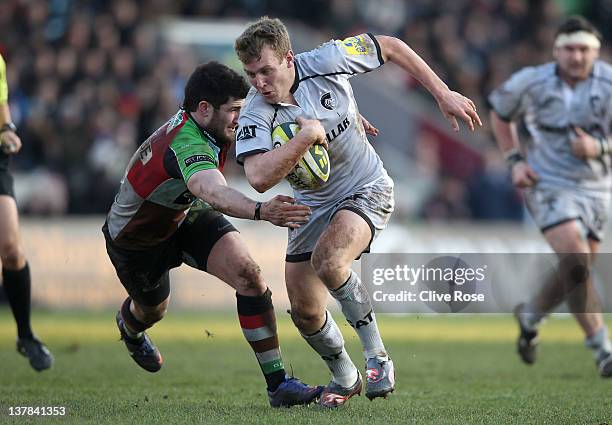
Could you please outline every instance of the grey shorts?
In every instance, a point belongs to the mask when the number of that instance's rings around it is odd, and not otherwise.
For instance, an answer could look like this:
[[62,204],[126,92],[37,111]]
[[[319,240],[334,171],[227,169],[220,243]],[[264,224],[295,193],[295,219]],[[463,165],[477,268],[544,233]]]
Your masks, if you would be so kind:
[[593,196],[567,188],[539,185],[533,188],[524,191],[527,207],[534,220],[542,232],[569,221],[576,220],[581,224],[583,237],[601,241],[604,235],[607,222],[607,212],[610,198],[608,193],[603,193],[599,196]]
[[290,229],[289,231],[286,261],[294,263],[309,261],[318,239],[328,226],[335,214],[341,210],[351,210],[363,218],[369,226],[371,231],[371,240],[364,252],[369,252],[371,242],[386,226],[394,209],[393,180],[389,177],[385,176],[372,184],[362,188],[351,194],[327,205],[311,208],[312,214],[308,223],[296,229]]

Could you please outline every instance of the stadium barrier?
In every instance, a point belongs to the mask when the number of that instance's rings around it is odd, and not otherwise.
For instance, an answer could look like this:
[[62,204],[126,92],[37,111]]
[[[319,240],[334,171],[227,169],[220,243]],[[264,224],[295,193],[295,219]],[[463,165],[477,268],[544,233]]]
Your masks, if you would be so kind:
[[[33,275],[33,300],[37,305],[50,308],[106,309],[116,307],[124,297],[125,293],[106,254],[104,239],[100,229],[104,221],[103,217],[60,219],[23,219],[22,232],[26,251]],[[458,223],[446,225],[414,225],[408,226],[392,223],[373,246],[373,251],[380,253],[463,253],[483,252],[494,253],[541,253],[550,252],[535,228],[516,225],[479,225]],[[289,307],[284,282],[284,252],[286,245],[286,230],[264,223],[259,223],[243,220],[235,220],[234,224],[238,227],[253,257],[261,267],[264,278],[274,294],[274,300],[277,310]],[[184,265],[171,272],[172,297],[170,306],[193,309],[226,309],[235,307],[234,292],[216,278]],[[611,312],[610,292],[607,284],[599,288],[604,294],[604,307]],[[599,271],[600,285],[610,275],[605,267]],[[612,252],[610,244],[605,243],[601,252]],[[355,270],[360,271],[360,264],[356,261]]]

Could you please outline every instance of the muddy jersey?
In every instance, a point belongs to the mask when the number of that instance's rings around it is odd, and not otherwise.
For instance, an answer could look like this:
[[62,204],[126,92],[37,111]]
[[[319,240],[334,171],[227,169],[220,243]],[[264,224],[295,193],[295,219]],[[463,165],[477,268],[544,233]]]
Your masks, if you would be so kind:
[[252,87],[241,111],[236,139],[236,160],[242,165],[246,157],[274,149],[271,134],[276,125],[286,122],[293,122],[299,116],[319,120],[325,130],[329,147],[331,170],[329,180],[317,189],[295,189],[295,197],[300,203],[311,206],[322,205],[347,196],[387,175],[382,162],[368,141],[359,117],[359,113],[350,82],[352,76],[370,71],[382,65],[383,60],[378,42],[372,34],[361,34],[344,40],[330,41],[313,50],[295,56],[295,79],[291,92],[299,106],[282,103],[273,105],[266,102],[264,97]]
[[492,107],[501,118],[508,121],[519,119],[523,119],[532,140],[528,147],[528,162],[540,176],[540,185],[554,186],[588,193],[592,196],[608,196],[612,183],[610,169],[611,163],[609,154],[599,158],[584,160],[573,155],[571,151],[571,140],[576,137],[574,127],[579,127],[595,138],[609,138],[612,134],[612,66],[602,61],[596,61],[591,74],[586,80],[578,82],[572,89],[559,78],[556,63],[525,68],[513,74],[511,78],[490,94],[489,101]]
[[187,187],[187,182],[198,171],[222,167],[225,157],[225,151],[210,134],[200,127],[187,112],[181,110],[147,139],[131,158],[119,190],[107,218],[108,232],[115,243],[122,248],[131,249],[144,249],[154,246],[172,235],[182,223],[187,213],[197,199],[190,192]]

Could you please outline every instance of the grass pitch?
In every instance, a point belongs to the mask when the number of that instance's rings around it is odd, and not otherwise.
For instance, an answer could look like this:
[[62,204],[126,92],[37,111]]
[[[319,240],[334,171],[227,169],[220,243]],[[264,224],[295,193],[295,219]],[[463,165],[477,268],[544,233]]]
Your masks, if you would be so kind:
[[[513,349],[517,330],[510,316],[379,316],[381,331],[397,367],[397,388],[389,399],[370,402],[364,396],[353,398],[347,406],[333,411],[321,410],[313,406],[287,409],[272,409],[268,406],[264,382],[253,354],[242,336],[235,316],[230,313],[186,313],[173,311],[149,333],[164,355],[165,365],[158,374],[142,371],[128,356],[114,325],[114,313],[35,313],[33,320],[36,331],[52,350],[56,358],[54,369],[41,373],[34,372],[14,348],[14,325],[8,309],[0,311],[0,423],[149,424],[350,424],[470,424],[475,423],[508,424],[547,423],[612,424],[612,380],[604,380],[598,376],[589,352],[583,347],[581,334],[573,320],[553,317],[543,328],[540,356],[536,365],[529,367],[521,364]],[[286,369],[310,384],[325,384],[330,378],[324,364],[301,339],[285,314],[279,312],[279,330]],[[64,406],[67,414],[63,417],[9,416],[10,406]],[[359,367],[363,367],[358,340],[348,326],[342,326],[349,352]]]

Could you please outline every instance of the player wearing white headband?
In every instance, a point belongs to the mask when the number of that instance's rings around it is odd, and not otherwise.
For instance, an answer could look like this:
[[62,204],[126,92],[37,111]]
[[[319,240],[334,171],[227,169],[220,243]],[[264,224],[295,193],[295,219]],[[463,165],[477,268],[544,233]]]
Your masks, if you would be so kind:
[[[535,363],[538,329],[542,318],[565,300],[586,335],[585,343],[593,352],[600,376],[612,377],[612,346],[601,312],[601,303],[592,283],[591,266],[603,238],[612,185],[610,147],[612,120],[612,66],[598,59],[602,35],[583,17],[571,17],[558,28],[553,50],[554,62],[520,70],[490,95],[492,127],[499,146],[511,168],[513,184],[522,189],[530,213],[548,243],[560,258],[558,272],[547,281],[535,297],[515,310],[520,329],[518,351],[523,361],[529,364]],[[516,122],[523,122],[530,142],[520,146]]]

